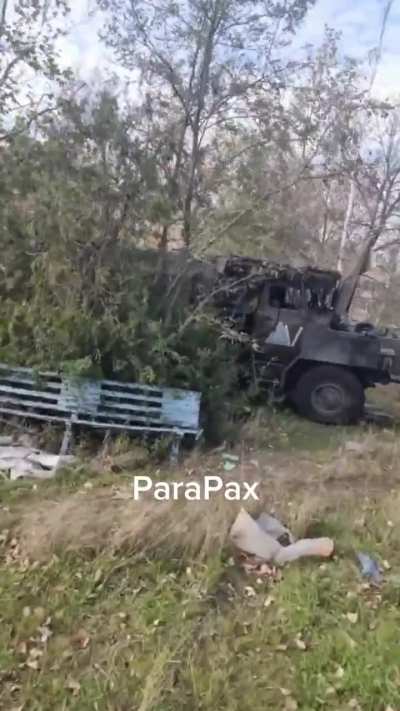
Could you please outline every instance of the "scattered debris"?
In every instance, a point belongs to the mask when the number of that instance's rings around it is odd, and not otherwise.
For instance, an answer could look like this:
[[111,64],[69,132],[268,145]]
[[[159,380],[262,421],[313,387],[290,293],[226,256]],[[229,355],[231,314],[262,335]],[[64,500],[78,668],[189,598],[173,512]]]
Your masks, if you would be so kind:
[[[276,537],[283,528],[287,536],[288,530],[271,517],[262,519],[274,530],[275,536],[268,532],[242,508],[231,529],[230,534],[233,543],[241,550],[252,555],[265,562],[275,562],[278,566],[302,557],[310,556],[331,557],[334,550],[334,542],[328,538],[304,539],[283,546]],[[274,523],[274,529],[271,523],[271,518]],[[290,533],[291,540],[294,540]]]
[[53,477],[61,465],[71,463],[75,457],[50,454],[32,447],[22,446],[0,446],[0,470],[13,481],[23,478],[49,479]]
[[263,559],[241,552],[240,555],[240,563],[247,574],[255,575],[259,578],[264,578],[266,577],[275,580],[279,578],[279,572],[276,567],[270,565]]
[[281,543],[281,545],[286,546],[295,542],[295,540],[291,532],[276,518],[264,512],[256,519],[257,524],[261,527],[264,532],[270,535]]
[[234,470],[239,462],[240,461],[238,456],[226,453],[223,453],[222,457],[224,462],[223,464],[224,470],[229,472],[230,471]]
[[233,470],[235,469],[237,465],[234,463],[229,461],[225,461],[224,464],[224,470],[228,472]]
[[361,567],[361,572],[362,576],[367,578],[371,580],[374,584],[380,584],[382,580],[382,572],[380,567],[377,561],[368,555],[364,553],[357,553],[357,558],[359,563]]

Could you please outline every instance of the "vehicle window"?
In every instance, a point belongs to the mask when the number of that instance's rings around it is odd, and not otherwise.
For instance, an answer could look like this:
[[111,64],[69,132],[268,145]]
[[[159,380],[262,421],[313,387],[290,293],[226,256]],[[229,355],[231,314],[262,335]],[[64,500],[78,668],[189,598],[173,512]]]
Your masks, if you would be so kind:
[[309,309],[320,311],[324,311],[328,310],[332,308],[332,293],[327,293],[323,290],[315,290],[307,289],[306,292],[307,303]]
[[276,308],[283,308],[285,303],[285,294],[286,290],[285,287],[278,285],[274,285],[270,287],[269,294],[269,301],[270,305]]
[[275,308],[297,309],[301,307],[301,291],[292,287],[287,287],[280,285],[271,285],[269,292],[269,304]]

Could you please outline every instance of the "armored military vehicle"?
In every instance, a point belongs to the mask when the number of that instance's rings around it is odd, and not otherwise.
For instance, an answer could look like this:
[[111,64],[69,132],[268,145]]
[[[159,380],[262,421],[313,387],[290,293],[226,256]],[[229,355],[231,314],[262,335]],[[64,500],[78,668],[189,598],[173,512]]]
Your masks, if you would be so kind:
[[261,384],[269,388],[277,398],[286,398],[294,404],[300,414],[318,422],[329,424],[346,424],[356,422],[363,414],[366,389],[378,383],[400,382],[400,340],[397,334],[387,329],[380,329],[367,322],[352,322],[348,314],[357,281],[351,278],[343,279],[338,272],[321,270],[308,267],[297,269],[251,258],[231,257],[213,262],[214,276],[207,286],[210,301],[231,332],[240,336],[243,343],[243,359]]

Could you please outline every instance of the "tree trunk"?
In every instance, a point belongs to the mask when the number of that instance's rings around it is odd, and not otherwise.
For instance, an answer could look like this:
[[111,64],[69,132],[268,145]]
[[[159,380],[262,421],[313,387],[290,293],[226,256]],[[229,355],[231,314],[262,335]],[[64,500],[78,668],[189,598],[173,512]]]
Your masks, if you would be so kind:
[[183,227],[183,235],[184,243],[187,248],[190,245],[192,224],[192,206],[194,194],[194,189],[199,160],[201,139],[200,134],[202,117],[205,105],[205,101],[209,87],[210,79],[210,69],[213,57],[214,45],[215,36],[221,19],[219,15],[221,7],[219,2],[216,2],[205,41],[202,63],[201,65],[199,87],[197,93],[197,107],[192,124],[192,140],[191,165],[188,186],[184,202]]
[[343,271],[344,256],[349,232],[349,227],[353,212],[355,199],[356,185],[353,175],[350,182],[350,188],[346,212],[341,238],[338,257],[337,266],[338,271],[341,272]]

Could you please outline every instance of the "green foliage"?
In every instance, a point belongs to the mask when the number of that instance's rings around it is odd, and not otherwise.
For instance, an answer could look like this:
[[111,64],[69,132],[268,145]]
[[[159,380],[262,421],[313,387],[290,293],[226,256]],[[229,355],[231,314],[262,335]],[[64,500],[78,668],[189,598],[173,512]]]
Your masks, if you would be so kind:
[[205,409],[216,419],[225,409],[226,395],[235,377],[234,357],[214,326],[197,320],[181,327],[190,312],[184,297],[175,298],[173,288],[168,298],[160,299],[163,266],[156,251],[138,249],[148,230],[146,215],[153,212],[152,219],[168,219],[167,209],[150,151],[142,145],[135,130],[135,114],[123,114],[111,95],[103,93],[94,100],[89,97],[79,103],[67,101],[38,141],[23,132],[4,153],[4,161],[0,170],[0,232],[2,281],[0,285],[0,361],[43,369],[60,369],[68,373],[199,389],[204,395]]
[[[58,41],[65,33],[66,20],[70,9],[67,0],[3,0],[0,9],[0,141],[19,134],[25,125],[30,125],[38,115],[43,115],[48,110],[54,107],[54,93],[56,81],[62,85],[72,76],[68,69],[62,69],[58,61]],[[53,83],[48,91],[42,89],[42,80],[51,80]],[[16,122],[14,113],[17,109],[19,114]]]

